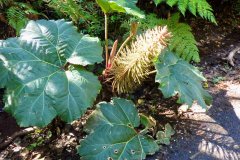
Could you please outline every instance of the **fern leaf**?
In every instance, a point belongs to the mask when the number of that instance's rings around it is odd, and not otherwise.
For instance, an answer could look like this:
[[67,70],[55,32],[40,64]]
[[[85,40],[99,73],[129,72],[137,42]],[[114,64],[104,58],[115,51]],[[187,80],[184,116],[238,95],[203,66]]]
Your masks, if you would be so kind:
[[52,8],[58,12],[56,13],[62,14],[71,18],[71,20],[75,22],[76,23],[82,18],[84,18],[84,14],[83,9],[80,4],[76,2],[78,1],[72,0],[44,0],[48,2],[48,6]]
[[[170,47],[172,51],[174,51],[182,58],[187,61],[191,61],[192,60],[196,62],[200,62],[199,51],[196,45],[196,43],[197,43],[191,31],[192,31],[190,26],[187,24],[181,23],[177,23],[173,25],[166,24],[169,26],[169,29],[172,33],[173,37],[170,40],[169,48]],[[171,22],[171,18],[169,21]]]
[[7,15],[8,22],[10,26],[14,28],[16,31],[17,35],[19,35],[21,29],[25,26],[28,21],[28,20],[23,10],[15,6],[13,6],[9,8],[6,13]]
[[161,4],[159,3],[166,1],[164,0],[154,0],[154,2],[156,5]]
[[197,16],[197,1],[193,0],[189,0],[188,7],[189,11],[195,16]]
[[168,0],[167,3],[168,5],[172,7],[177,4],[178,0]]
[[2,8],[12,2],[11,0],[0,0],[0,8]]
[[213,13],[213,10],[209,3],[205,0],[163,0],[154,0],[155,4],[159,4],[163,2],[166,2],[169,6],[173,7],[174,5],[178,5],[178,8],[183,15],[185,15],[186,11],[189,10],[192,14],[196,16],[198,14],[200,17],[210,21],[215,24],[217,24],[215,17]]
[[202,1],[198,1],[197,4],[197,11],[199,15],[203,18],[208,20],[216,24],[218,23],[216,22],[214,14],[212,13],[213,9],[211,7],[205,0],[200,0]]
[[178,7],[180,11],[184,16],[187,9],[189,0],[178,0]]
[[31,5],[26,3],[18,2],[13,2],[10,7],[6,10],[7,19],[10,26],[14,28],[16,31],[17,35],[19,35],[21,29],[27,24],[28,20],[29,20],[27,16],[30,14],[32,14],[37,15],[41,13],[39,13],[33,9]]

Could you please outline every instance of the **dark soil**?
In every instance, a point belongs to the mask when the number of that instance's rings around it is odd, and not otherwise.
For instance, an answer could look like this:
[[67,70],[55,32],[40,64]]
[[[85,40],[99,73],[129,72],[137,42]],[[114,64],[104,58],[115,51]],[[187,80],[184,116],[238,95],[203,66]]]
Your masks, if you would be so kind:
[[[141,89],[131,96],[141,112],[146,112],[157,120],[158,128],[162,128],[164,124],[169,122],[174,128],[176,133],[173,137],[171,145],[163,147],[159,152],[152,156],[147,157],[148,160],[160,160],[164,159],[177,160],[184,160],[191,159],[202,160],[229,159],[236,160],[240,159],[240,54],[236,54],[235,59],[235,67],[231,67],[224,58],[228,55],[230,51],[240,45],[240,30],[239,17],[231,18],[222,17],[221,14],[217,17],[221,20],[218,27],[212,24],[202,20],[188,19],[196,36],[202,59],[201,64],[196,64],[204,74],[208,81],[208,89],[213,97],[213,103],[205,114],[201,110],[185,111],[180,115],[177,111],[180,105],[176,103],[176,98],[167,99],[163,99],[161,94],[154,85],[146,85]],[[64,124],[57,121],[47,127],[32,134],[17,138],[14,142],[5,149],[0,151],[0,159],[22,160],[23,159],[60,159],[80,159],[76,152],[76,146],[79,145],[79,140],[85,136],[82,129],[86,121],[87,117],[83,118],[70,124]],[[6,113],[1,111],[3,105],[1,96],[0,99],[0,144],[5,138],[22,129],[18,127],[14,119]],[[7,30],[12,30],[4,24],[0,24],[0,31]],[[0,32],[3,38],[8,37],[15,33],[7,33]],[[0,95],[3,95],[4,90],[0,90]],[[91,112],[89,111],[86,116]]]

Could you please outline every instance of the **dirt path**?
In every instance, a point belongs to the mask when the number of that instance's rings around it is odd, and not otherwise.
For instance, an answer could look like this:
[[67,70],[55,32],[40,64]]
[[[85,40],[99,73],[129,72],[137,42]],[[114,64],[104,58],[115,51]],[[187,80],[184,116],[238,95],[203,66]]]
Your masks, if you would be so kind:
[[154,156],[154,159],[161,159],[160,157],[165,157],[162,159],[180,160],[194,159],[195,160],[213,160],[217,159],[226,160],[240,160],[240,84],[235,82],[224,82],[215,87],[211,89],[214,99],[213,105],[210,107],[206,114],[204,113],[188,113],[184,114],[184,118],[179,122],[180,128],[173,143],[169,146],[165,147],[161,153],[157,156]]

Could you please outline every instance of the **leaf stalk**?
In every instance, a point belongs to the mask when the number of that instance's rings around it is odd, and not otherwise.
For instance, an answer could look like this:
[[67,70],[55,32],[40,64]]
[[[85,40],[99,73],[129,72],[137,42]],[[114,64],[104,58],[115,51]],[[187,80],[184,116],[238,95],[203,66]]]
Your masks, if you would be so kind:
[[105,53],[106,65],[106,69],[108,66],[108,61],[109,57],[108,52],[108,16],[105,12],[104,17],[105,15]]

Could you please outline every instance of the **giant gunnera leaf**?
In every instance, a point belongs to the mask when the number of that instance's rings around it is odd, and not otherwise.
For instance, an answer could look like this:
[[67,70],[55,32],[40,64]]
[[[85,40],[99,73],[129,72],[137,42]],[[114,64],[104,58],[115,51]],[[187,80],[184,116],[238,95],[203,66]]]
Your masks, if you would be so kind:
[[86,35],[79,34],[74,26],[69,22],[62,20],[40,20],[36,21],[30,21],[22,31],[19,37],[0,41],[0,87],[7,87],[5,98],[5,110],[11,113],[16,119],[20,126],[45,126],[51,122],[54,117],[58,116],[66,122],[70,122],[80,117],[85,113],[86,109],[92,105],[101,87],[97,77],[80,66],[84,66],[91,64],[102,62],[102,48],[98,38],[90,37]]
[[113,12],[118,12],[127,13],[136,16],[140,18],[144,18],[145,16],[140,9],[136,6],[137,0],[96,0],[96,1],[101,8],[102,10],[105,14]]
[[196,68],[185,61],[179,58],[173,53],[169,51],[165,51],[165,53],[161,54],[160,55],[158,60],[155,65],[156,71],[157,69],[157,74],[155,80],[156,82],[160,83],[159,88],[162,92],[165,98],[168,98],[177,94],[178,94],[179,97],[178,102],[181,103],[185,103],[191,106],[194,101],[195,101],[204,108],[206,108],[206,104],[208,105],[211,103],[212,99],[211,95],[205,90],[202,87],[201,82],[206,80],[205,79],[200,72]]
[[140,126],[140,118],[138,114],[137,110],[132,102],[124,99],[118,98],[113,98],[112,102],[108,103],[102,102],[97,105],[97,109],[93,112],[87,122],[85,130],[90,133],[85,140],[80,141],[80,145],[78,149],[78,152],[83,160],[138,160],[145,159],[146,155],[155,153],[159,148],[155,142],[150,136],[144,135],[144,133],[135,128]]

